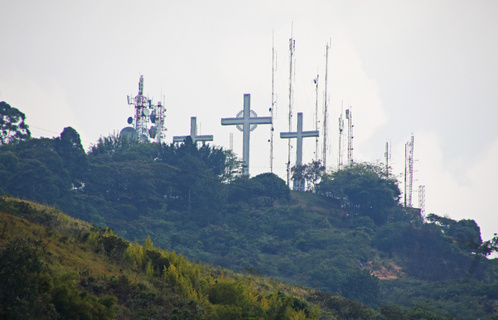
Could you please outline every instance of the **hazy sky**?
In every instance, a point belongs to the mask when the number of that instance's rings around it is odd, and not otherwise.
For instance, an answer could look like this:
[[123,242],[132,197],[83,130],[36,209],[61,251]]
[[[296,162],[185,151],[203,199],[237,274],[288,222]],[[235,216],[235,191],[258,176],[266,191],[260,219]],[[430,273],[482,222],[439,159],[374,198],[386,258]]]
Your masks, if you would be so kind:
[[[313,80],[319,73],[319,106],[322,113],[324,96],[325,46],[330,40],[328,84],[329,102],[328,169],[336,169],[338,153],[338,118],[342,107],[352,107],[354,118],[354,157],[356,161],[383,161],[386,140],[392,143],[392,165],[400,180],[404,167],[404,146],[413,132],[415,139],[415,191],[419,185],[426,185],[426,211],[457,219],[475,219],[481,228],[483,239],[490,239],[498,229],[496,183],[498,179],[498,127],[495,123],[498,115],[498,2],[489,0],[371,1],[270,1],[18,1],[0,1],[0,98],[26,114],[33,136],[58,136],[65,126],[72,126],[79,132],[86,149],[99,138],[122,129],[134,109],[127,105],[126,95],[137,95],[140,74],[145,78],[144,92],[154,101],[164,100],[167,110],[165,141],[172,142],[172,136],[189,134],[190,116],[196,116],[200,134],[214,134],[214,144],[228,148],[230,132],[234,133],[234,151],[242,157],[242,134],[233,127],[221,127],[221,117],[234,117],[243,107],[243,93],[251,93],[251,108],[261,116],[268,116],[271,103],[272,37],[277,57],[275,84],[277,98],[274,172],[286,180],[287,140],[279,140],[279,132],[288,131],[289,39],[292,34],[296,42],[294,97],[293,113],[304,112],[304,130],[314,130],[315,90]],[[250,172],[252,176],[270,170],[270,126],[262,125],[252,132]],[[305,163],[314,158],[315,147],[314,138],[307,138],[303,145]],[[418,206],[418,194],[413,192],[413,205]]]

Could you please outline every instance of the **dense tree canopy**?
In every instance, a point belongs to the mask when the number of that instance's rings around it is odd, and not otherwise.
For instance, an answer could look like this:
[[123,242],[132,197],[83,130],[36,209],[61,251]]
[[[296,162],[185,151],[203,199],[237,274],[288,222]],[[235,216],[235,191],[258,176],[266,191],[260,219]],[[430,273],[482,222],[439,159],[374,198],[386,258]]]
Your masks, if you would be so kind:
[[338,200],[345,209],[349,215],[364,215],[368,216],[378,224],[386,223],[389,212],[392,208],[396,207],[399,201],[400,193],[396,180],[392,177],[387,176],[384,170],[381,166],[367,163],[358,163],[344,169],[336,171],[322,179],[321,183],[317,187],[317,192],[322,195]]
[[26,117],[24,113],[17,109],[12,107],[3,100],[0,104],[0,145],[3,145],[12,143],[16,143],[30,138],[31,134],[28,126],[25,122]]
[[[399,207],[400,192],[396,180],[386,174],[381,166],[362,163],[322,176],[319,161],[314,167],[318,195],[310,192],[291,192],[283,180],[272,173],[264,173],[251,178],[241,176],[240,163],[231,152],[213,146],[196,144],[189,139],[181,144],[153,144],[121,139],[116,135],[101,138],[85,155],[78,133],[68,126],[56,139],[33,139],[0,146],[0,191],[44,203],[48,203],[78,218],[113,228],[129,240],[143,239],[148,235],[164,247],[174,249],[190,258],[234,269],[273,276],[340,294],[373,306],[385,302],[384,283],[371,272],[386,269],[394,270],[388,259],[394,256],[403,273],[415,281],[455,281],[463,277],[482,280],[487,276],[487,255],[497,247],[497,238],[483,243],[476,223],[472,220],[454,221],[448,218],[429,215],[429,223],[413,222],[417,211]],[[125,248],[113,236],[102,240],[103,250],[110,256],[120,255]],[[146,252],[151,260],[150,272],[160,274],[167,264],[154,252]],[[231,288],[219,286],[220,292],[231,292]],[[481,257],[482,263],[473,257]],[[391,298],[397,294],[389,292]]]

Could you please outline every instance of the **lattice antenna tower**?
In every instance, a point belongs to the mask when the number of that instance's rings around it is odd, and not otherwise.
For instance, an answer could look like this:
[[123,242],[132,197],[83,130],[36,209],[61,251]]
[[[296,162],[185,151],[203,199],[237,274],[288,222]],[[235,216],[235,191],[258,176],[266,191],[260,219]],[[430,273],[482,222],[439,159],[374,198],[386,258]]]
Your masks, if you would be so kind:
[[327,129],[328,107],[328,95],[327,90],[328,84],[327,86],[328,74],[328,65],[329,47],[329,43],[327,43],[326,46],[326,52],[325,57],[326,55],[325,77],[324,100],[324,107],[323,134],[323,165],[326,169],[327,165]]
[[[293,88],[294,74],[293,69],[294,59],[295,45],[295,41],[292,36],[292,27],[291,29],[291,37],[289,40],[290,62],[289,83],[289,111],[288,120],[289,132],[293,131],[292,130],[292,117],[293,95]],[[291,169],[290,171],[291,155],[291,142],[289,138],[288,145],[288,150],[287,173],[287,185],[290,186],[290,177]]]
[[274,36],[272,32],[272,82],[271,107],[270,109],[272,121],[271,127],[270,148],[270,172],[273,173],[274,150],[274,118],[276,115],[276,107],[275,82],[275,74],[277,66],[276,63],[276,54],[274,44]]
[[344,121],[342,113],[342,109],[341,112],[340,116],[338,120],[339,135],[338,148],[338,167],[339,171],[341,169],[343,165],[342,152],[342,146],[343,142],[342,141],[342,137],[344,129]]
[[414,151],[414,137],[412,134],[410,142],[405,143],[405,178],[404,207],[412,207],[413,180],[413,172],[414,157],[413,159]]
[[137,96],[133,98],[128,95],[128,104],[134,106],[135,112],[133,120],[135,129],[139,139],[143,141],[143,136],[147,137],[148,121],[148,117],[150,114],[150,108],[151,102],[148,98],[143,95],[143,91],[144,83],[143,75],[141,75],[139,81],[139,88]]
[[354,126],[353,123],[353,116],[352,109],[351,107],[345,111],[345,116],[348,121],[348,133],[347,154],[347,162],[348,166],[354,165],[353,164],[354,160],[353,159],[353,140],[354,136],[353,131]]
[[425,216],[425,185],[420,185],[418,189],[418,206],[419,204],[420,212],[423,219]]
[[128,117],[128,124],[134,124],[134,128],[130,127],[124,128],[121,132],[121,136],[125,136],[132,139],[137,139],[142,142],[149,141],[150,138],[161,144],[161,139],[164,138],[165,125],[165,114],[166,110],[163,103],[159,102],[155,105],[153,105],[151,100],[144,96],[143,92],[144,82],[143,75],[141,75],[139,81],[139,88],[137,96],[133,97],[128,96],[127,99],[129,105],[133,105],[135,109],[134,117]]
[[166,109],[164,105],[161,101],[158,101],[157,105],[155,105],[150,117],[151,122],[155,124],[149,130],[149,136],[154,139],[155,138],[156,143],[161,144],[162,140],[165,136],[164,132],[166,131],[165,124],[165,115]]
[[389,162],[391,158],[391,152],[390,145],[388,141],[386,141],[386,146],[384,155],[385,159],[386,169],[386,176],[389,176],[389,171],[390,167],[389,166]]
[[[317,72],[317,76],[314,80],[315,88],[315,131],[319,131],[319,122],[318,117],[319,119],[318,106],[319,79],[319,75]],[[319,139],[320,138],[316,137],[315,144],[315,161],[318,161],[319,145]]]

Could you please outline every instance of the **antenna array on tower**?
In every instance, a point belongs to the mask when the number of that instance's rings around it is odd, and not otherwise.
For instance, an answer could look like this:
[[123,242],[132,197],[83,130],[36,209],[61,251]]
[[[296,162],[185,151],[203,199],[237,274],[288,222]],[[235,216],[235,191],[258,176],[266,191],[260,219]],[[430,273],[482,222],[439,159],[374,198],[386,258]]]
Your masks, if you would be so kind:
[[347,158],[347,162],[348,166],[354,165],[353,164],[353,137],[354,139],[353,130],[354,127],[353,122],[353,118],[352,109],[351,108],[347,109],[346,108],[345,116],[348,121],[348,137]]
[[[292,130],[292,115],[293,95],[293,80],[294,76],[293,71],[294,56],[295,46],[295,41],[292,37],[292,31],[291,33],[291,37],[289,40],[290,62],[289,83],[289,113],[288,117],[289,127],[289,132],[293,131]],[[289,138],[288,145],[288,150],[287,173],[287,185],[290,185],[290,175],[291,171],[290,168],[291,146],[291,142]]]
[[274,119],[274,115],[276,111],[275,88],[274,87],[275,82],[276,60],[275,56],[276,56],[274,45],[274,40],[272,34],[272,82],[271,105],[271,110],[270,108],[271,113],[272,123],[271,127],[270,148],[270,172],[273,173],[274,148],[274,125],[273,127]]
[[413,157],[414,151],[414,137],[412,134],[410,142],[405,144],[405,181],[404,204],[405,207],[412,207],[412,200],[413,170],[413,165],[414,161]]
[[165,126],[164,128],[165,118],[165,109],[160,100],[156,105],[152,104],[152,100],[143,95],[144,79],[142,74],[139,80],[139,88],[137,96],[133,97],[128,96],[127,99],[129,105],[133,105],[135,109],[134,117],[128,117],[128,124],[135,126],[133,127],[127,127],[121,130],[120,136],[132,139],[137,139],[142,142],[146,142],[151,140],[161,144],[161,140],[164,136]]
[[323,131],[323,165],[326,169],[327,163],[327,129],[328,107],[328,95],[327,90],[328,68],[328,59],[329,47],[329,43],[327,43],[326,46],[326,57],[325,78],[324,99],[324,110]]
[[342,136],[344,128],[344,121],[342,115],[342,110],[339,119],[339,126],[338,124],[339,132],[338,153],[338,170],[340,170],[341,169],[343,164],[342,153]]
[[420,213],[423,219],[425,216],[425,185],[420,185],[418,191],[418,204],[420,209]]
[[[314,78],[315,90],[315,131],[319,131],[319,129],[318,122],[319,124],[318,115],[318,105],[319,79],[319,75],[318,73],[315,79]],[[319,139],[320,138],[316,137],[315,144],[315,161],[318,161],[319,145]]]

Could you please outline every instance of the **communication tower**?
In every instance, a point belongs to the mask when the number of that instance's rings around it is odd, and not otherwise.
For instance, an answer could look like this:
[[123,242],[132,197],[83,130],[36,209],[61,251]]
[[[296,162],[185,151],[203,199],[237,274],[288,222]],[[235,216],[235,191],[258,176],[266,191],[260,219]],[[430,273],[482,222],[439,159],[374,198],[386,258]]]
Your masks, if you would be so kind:
[[418,206],[419,204],[420,212],[423,219],[425,216],[425,185],[420,185],[418,189]]
[[327,43],[326,46],[326,58],[325,75],[324,102],[324,110],[323,131],[323,165],[326,169],[327,163],[327,129],[328,107],[328,95],[327,91],[328,69],[328,61],[329,47],[329,43]]
[[405,143],[405,178],[404,207],[412,207],[412,198],[413,172],[413,168],[414,160],[413,156],[414,152],[414,137],[412,134],[410,142]]
[[[292,29],[291,31],[291,37],[289,40],[290,62],[289,85],[289,111],[288,120],[289,132],[293,131],[292,130],[292,114],[293,94],[293,86],[294,74],[293,69],[294,57],[295,45],[295,41],[292,37]],[[288,150],[287,173],[287,185],[290,186],[290,172],[291,174],[290,166],[291,160],[290,162],[291,154],[291,142],[289,138],[288,145]]]
[[142,142],[146,142],[151,140],[160,143],[164,136],[165,126],[164,128],[165,120],[165,109],[162,103],[158,101],[157,105],[153,105],[151,100],[146,97],[143,93],[144,81],[143,75],[141,75],[139,81],[139,87],[138,94],[134,97],[128,96],[127,98],[128,104],[134,106],[134,116],[128,118],[128,124],[133,126],[122,128],[120,135],[129,139],[138,140]]
[[353,137],[354,139],[353,130],[354,127],[353,122],[353,118],[352,109],[351,108],[347,109],[346,108],[345,116],[348,121],[348,137],[347,158],[347,162],[348,166],[354,165],[353,164]]
[[[319,74],[317,74],[316,78],[313,80],[315,85],[315,131],[319,131],[319,127],[318,122],[319,124],[318,115],[318,100],[319,78]],[[319,145],[319,139],[320,138],[316,137],[315,144],[315,161],[318,161]]]
[[274,148],[274,125],[273,127],[274,120],[274,116],[276,116],[276,102],[274,85],[275,83],[276,59],[276,54],[274,46],[274,38],[272,33],[272,80],[271,109],[270,109],[272,121],[271,127],[270,148],[270,172],[273,173]]
[[386,176],[389,176],[389,161],[391,158],[391,152],[389,142],[386,142],[386,147],[384,155],[385,156],[386,170]]
[[344,128],[344,120],[342,116],[342,110],[339,119],[339,134],[338,153],[338,167],[339,171],[341,169],[343,164],[342,153],[342,136]]

